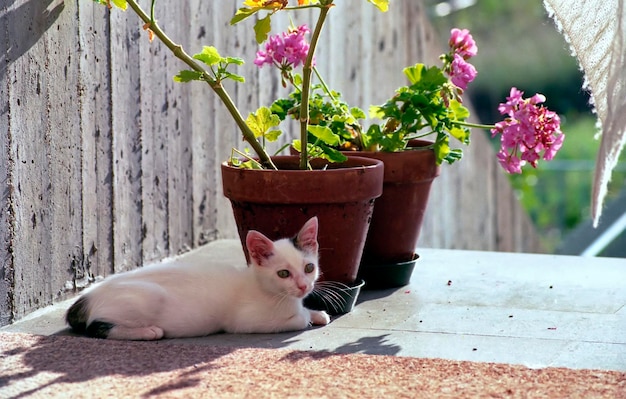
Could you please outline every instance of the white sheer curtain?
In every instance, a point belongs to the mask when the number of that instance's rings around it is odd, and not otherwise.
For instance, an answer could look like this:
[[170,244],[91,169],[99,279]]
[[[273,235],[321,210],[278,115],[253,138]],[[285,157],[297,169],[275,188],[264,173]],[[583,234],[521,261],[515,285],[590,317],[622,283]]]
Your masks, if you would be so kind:
[[581,67],[585,74],[586,84],[591,93],[593,103],[601,127],[600,148],[597,156],[592,196],[592,214],[594,225],[598,223],[611,174],[626,140],[626,16],[624,12],[624,0],[544,0],[544,6],[569,44]]

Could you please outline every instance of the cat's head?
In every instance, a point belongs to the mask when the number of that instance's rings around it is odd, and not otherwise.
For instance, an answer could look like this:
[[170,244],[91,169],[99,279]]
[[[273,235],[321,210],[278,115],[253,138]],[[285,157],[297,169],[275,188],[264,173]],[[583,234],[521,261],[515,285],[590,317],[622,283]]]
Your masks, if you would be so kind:
[[316,216],[307,221],[298,233],[293,239],[282,239],[274,242],[261,233],[253,230],[249,231],[246,238],[246,243],[250,257],[251,265],[255,270],[260,283],[265,290],[275,294],[287,294],[294,297],[303,298],[313,290],[314,284],[319,276],[317,235],[318,231],[318,220]]

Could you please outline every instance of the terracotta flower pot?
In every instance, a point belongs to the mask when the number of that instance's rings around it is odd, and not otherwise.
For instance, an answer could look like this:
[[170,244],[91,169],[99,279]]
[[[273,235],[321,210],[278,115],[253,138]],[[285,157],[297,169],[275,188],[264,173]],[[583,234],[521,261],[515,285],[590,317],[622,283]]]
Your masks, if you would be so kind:
[[[359,266],[367,232],[373,212],[374,200],[382,194],[383,163],[374,159],[351,157],[346,162],[338,164],[329,163],[319,160],[312,163],[314,170],[308,171],[298,170],[298,156],[278,156],[271,158],[280,170],[253,170],[234,168],[222,163],[223,193],[231,202],[242,245],[247,256],[245,241],[246,234],[250,229],[258,230],[273,240],[294,236],[310,217],[317,216],[319,221],[318,241],[319,245],[321,279],[350,285],[356,281]],[[321,170],[325,165],[328,170]]]
[[365,279],[367,288],[389,288],[407,284],[418,257],[415,252],[432,182],[440,174],[440,167],[436,165],[434,151],[427,149],[418,149],[433,143],[425,140],[412,140],[408,145],[416,149],[399,152],[355,152],[359,156],[382,160],[385,166],[384,172],[383,195],[377,200],[363,255],[360,276]]

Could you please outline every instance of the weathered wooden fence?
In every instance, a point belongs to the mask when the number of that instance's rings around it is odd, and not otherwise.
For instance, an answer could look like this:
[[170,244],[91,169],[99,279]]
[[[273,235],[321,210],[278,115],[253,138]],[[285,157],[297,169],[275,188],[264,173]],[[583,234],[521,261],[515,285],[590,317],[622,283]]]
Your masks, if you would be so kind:
[[[228,202],[222,197],[218,165],[229,155],[231,147],[241,147],[240,136],[222,104],[202,83],[178,84],[171,79],[184,66],[155,41],[151,44],[133,12],[110,11],[90,0],[4,0],[0,5],[0,179],[2,183],[0,210],[0,325],[8,324],[35,309],[70,296],[92,278],[138,267],[220,238],[232,238],[236,234]],[[434,63],[439,52],[419,1],[392,2],[390,12],[382,14],[364,0],[341,0],[333,10],[317,55],[318,65],[332,86],[343,93],[348,102],[367,109],[369,104],[381,103],[398,86],[405,83],[400,68],[423,59]],[[511,192],[506,179],[495,164],[493,153],[480,133],[475,133],[473,144],[462,163],[445,169],[435,185],[421,239],[421,246],[512,251],[539,251],[532,228]],[[158,2],[157,19],[166,32],[192,54],[208,44],[215,44],[224,55],[239,56],[249,61],[240,71],[248,81],[246,85],[227,85],[244,115],[281,95],[280,78],[267,69],[258,70],[251,62],[257,49],[250,21],[231,28],[227,23],[241,2],[189,1]]]

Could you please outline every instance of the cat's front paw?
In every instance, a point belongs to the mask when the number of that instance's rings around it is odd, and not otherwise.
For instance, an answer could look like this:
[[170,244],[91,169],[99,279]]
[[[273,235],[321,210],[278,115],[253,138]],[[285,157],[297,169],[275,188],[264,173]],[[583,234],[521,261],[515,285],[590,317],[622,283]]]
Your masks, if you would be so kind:
[[311,310],[311,323],[314,325],[325,325],[329,324],[330,320],[330,318],[328,314],[324,311],[315,311]]

